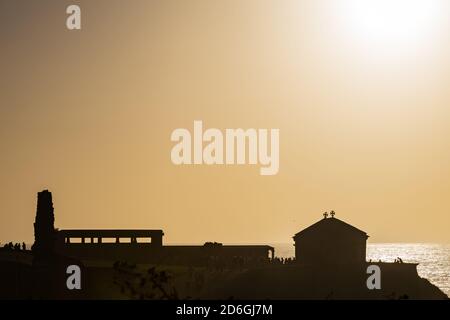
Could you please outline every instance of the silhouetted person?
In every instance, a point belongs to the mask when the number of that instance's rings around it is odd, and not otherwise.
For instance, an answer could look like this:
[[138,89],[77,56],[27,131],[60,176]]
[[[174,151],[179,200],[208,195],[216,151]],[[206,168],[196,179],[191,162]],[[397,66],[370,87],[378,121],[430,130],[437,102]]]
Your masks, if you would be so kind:
[[25,251],[26,251],[26,245],[24,241],[22,244],[22,250]]

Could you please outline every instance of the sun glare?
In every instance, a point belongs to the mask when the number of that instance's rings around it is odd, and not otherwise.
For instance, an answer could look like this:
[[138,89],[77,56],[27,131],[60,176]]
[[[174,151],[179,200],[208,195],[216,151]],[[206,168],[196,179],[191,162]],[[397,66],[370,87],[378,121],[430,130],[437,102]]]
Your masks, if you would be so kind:
[[340,17],[344,26],[346,36],[353,46],[360,46],[376,55],[386,55],[402,54],[414,52],[418,53],[427,48],[438,37],[442,24],[442,15],[445,10],[445,3],[441,0],[344,0],[339,3],[341,11]]

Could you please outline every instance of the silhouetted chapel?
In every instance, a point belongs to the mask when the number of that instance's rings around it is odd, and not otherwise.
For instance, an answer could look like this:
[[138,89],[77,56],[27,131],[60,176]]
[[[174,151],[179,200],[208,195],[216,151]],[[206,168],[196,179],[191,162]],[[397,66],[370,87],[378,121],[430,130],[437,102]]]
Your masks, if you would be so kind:
[[368,237],[367,233],[341,220],[334,217],[334,213],[332,210],[330,218],[326,212],[324,218],[296,234],[293,238],[295,243],[295,254],[297,262],[303,264],[318,264],[322,265],[327,264],[365,263],[366,259],[366,244]]

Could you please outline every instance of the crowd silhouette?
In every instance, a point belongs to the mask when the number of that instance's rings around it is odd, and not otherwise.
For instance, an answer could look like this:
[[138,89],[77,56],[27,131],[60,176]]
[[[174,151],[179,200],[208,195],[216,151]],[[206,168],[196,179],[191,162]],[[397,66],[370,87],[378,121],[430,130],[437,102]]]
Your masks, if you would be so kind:
[[22,244],[18,243],[9,242],[2,246],[0,244],[0,250],[15,251],[25,251],[27,250],[25,242],[22,242]]
[[296,261],[295,258],[281,258],[277,257],[268,259],[266,259],[259,257],[237,256],[232,257],[231,259],[229,258],[217,256],[210,256],[207,263],[207,268],[216,270],[235,269],[243,269],[247,268],[256,267],[269,264],[272,265],[286,265],[295,264]]

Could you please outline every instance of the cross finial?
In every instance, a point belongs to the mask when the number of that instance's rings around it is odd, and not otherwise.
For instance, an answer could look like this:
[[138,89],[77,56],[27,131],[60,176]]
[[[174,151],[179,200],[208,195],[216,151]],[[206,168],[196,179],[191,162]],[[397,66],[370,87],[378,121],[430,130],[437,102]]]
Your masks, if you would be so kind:
[[325,220],[328,216],[328,212],[326,212],[324,213],[323,214]]
[[331,217],[333,218],[335,214],[335,212],[333,209],[330,213]]

